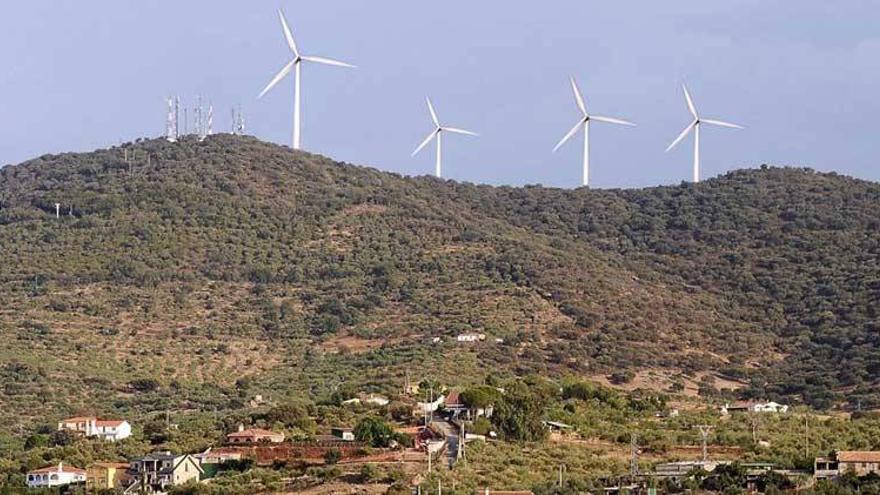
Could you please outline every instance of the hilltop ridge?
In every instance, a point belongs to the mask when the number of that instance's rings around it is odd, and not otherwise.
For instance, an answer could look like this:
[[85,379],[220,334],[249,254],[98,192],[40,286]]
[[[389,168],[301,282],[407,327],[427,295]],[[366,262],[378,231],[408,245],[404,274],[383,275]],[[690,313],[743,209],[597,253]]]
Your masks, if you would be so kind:
[[[203,142],[147,140],[89,153],[48,155],[0,170],[0,294],[6,305],[0,312],[0,361],[11,363],[0,371],[9,385],[0,391],[0,403],[8,414],[30,414],[39,406],[65,411],[99,407],[88,392],[110,387],[116,397],[115,410],[172,405],[222,404],[235,398],[236,379],[247,378],[258,390],[285,386],[283,393],[327,394],[339,377],[363,389],[386,390],[399,385],[408,366],[430,366],[437,375],[477,382],[489,373],[605,376],[656,389],[687,387],[711,395],[733,385],[741,396],[783,397],[824,407],[860,401],[864,408],[880,405],[880,396],[872,390],[880,365],[877,306],[880,295],[880,184],[806,170],[767,167],[733,172],[703,183],[625,190],[490,187],[421,177],[413,178],[345,164],[245,137],[218,135]],[[155,379],[159,388],[150,394],[128,395],[132,381]],[[473,346],[457,345],[453,337],[464,332],[484,333],[488,340]],[[64,215],[56,220],[54,203],[61,203]]]

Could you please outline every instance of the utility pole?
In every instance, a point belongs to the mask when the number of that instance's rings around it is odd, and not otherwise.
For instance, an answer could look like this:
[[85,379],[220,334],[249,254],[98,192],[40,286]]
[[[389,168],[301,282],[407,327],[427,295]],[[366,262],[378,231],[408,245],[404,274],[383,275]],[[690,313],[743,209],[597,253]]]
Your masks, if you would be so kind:
[[702,438],[702,462],[705,464],[708,460],[708,437],[710,433],[714,427],[707,425],[700,425],[695,428],[698,428],[701,434]]
[[637,433],[631,433],[631,476],[634,482],[636,476],[639,474],[638,453],[638,448]]
[[804,417],[804,454],[805,458],[809,459],[810,455],[810,451],[809,428],[809,414],[807,413]]

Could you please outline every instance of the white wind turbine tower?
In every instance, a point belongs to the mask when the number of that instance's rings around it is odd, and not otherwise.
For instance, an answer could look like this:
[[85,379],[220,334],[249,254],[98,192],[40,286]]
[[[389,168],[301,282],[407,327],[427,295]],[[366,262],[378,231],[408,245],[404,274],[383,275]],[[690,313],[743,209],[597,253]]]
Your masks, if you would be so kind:
[[738,129],[743,129],[743,127],[735,124],[718,120],[704,119],[700,118],[692,98],[687,87],[683,84],[684,93],[688,108],[694,119],[665,151],[669,152],[678,144],[692,131],[694,131],[694,152],[693,181],[697,184],[700,180],[700,129],[702,124],[707,124]]
[[432,140],[436,138],[436,159],[435,174],[438,178],[442,177],[442,133],[447,132],[472,136],[478,136],[478,134],[467,130],[451,127],[441,125],[431,101],[430,98],[426,98],[427,105],[435,128],[418,147],[412,154],[413,157],[429,144]]
[[589,138],[590,122],[594,121],[631,126],[635,126],[635,124],[627,121],[615,118],[599,116],[592,116],[587,111],[585,102],[581,92],[573,76],[570,80],[577,105],[582,114],[582,118],[562,139],[556,146],[553,151],[555,152],[559,149],[580,130],[583,129],[584,133],[583,168],[583,186],[589,186]]
[[302,62],[305,61],[321,64],[341,67],[354,68],[355,66],[342,62],[328,58],[304,55],[300,52],[284,15],[280,9],[279,14],[285,38],[290,49],[294,57],[272,80],[260,94],[258,98],[261,98],[293,70],[295,75],[295,93],[294,116],[293,143],[293,149],[301,149],[301,70]]

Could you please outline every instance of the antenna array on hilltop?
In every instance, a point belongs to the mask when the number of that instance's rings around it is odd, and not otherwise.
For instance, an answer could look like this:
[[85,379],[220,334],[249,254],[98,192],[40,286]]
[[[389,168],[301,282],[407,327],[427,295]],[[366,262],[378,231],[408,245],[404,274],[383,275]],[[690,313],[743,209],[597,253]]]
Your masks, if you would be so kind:
[[[188,117],[189,113],[187,108],[184,108],[184,127],[183,132],[181,132],[179,119],[180,115],[180,98],[177,96],[167,98],[166,140],[170,142],[177,142],[182,136],[189,135]],[[208,102],[207,112],[204,107],[202,97],[198,95],[196,105],[193,109],[194,125],[193,134],[197,136],[200,141],[204,141],[209,136],[214,134],[214,110],[213,103]],[[237,126],[236,117],[233,110],[233,135]]]

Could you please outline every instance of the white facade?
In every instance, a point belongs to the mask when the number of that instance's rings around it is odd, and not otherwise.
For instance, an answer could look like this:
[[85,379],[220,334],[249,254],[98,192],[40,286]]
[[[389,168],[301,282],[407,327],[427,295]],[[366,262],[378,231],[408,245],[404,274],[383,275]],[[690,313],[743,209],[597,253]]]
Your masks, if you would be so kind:
[[86,471],[74,468],[66,467],[61,462],[57,466],[53,466],[32,471],[27,473],[27,483],[28,487],[53,487],[67,485],[75,483],[84,483],[86,480]]
[[485,334],[461,334],[456,337],[457,342],[475,342],[485,340]]
[[104,440],[115,441],[121,440],[127,438],[131,435],[131,426],[126,420],[101,420],[94,417],[78,417],[66,419],[58,423],[58,431],[65,430],[81,434],[87,437],[98,437]]

